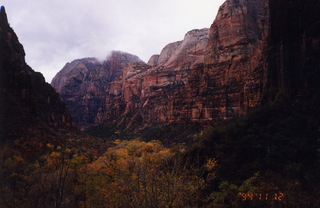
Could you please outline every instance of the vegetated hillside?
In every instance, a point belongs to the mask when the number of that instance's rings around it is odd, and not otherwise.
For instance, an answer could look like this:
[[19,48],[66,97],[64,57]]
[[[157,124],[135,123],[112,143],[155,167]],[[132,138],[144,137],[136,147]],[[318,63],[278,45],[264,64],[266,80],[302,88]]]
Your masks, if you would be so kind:
[[[214,171],[215,178],[207,182],[203,193],[208,197],[207,193],[211,193],[207,201],[219,207],[319,207],[320,203],[319,198],[320,185],[319,168],[319,135],[319,100],[302,104],[283,99],[270,105],[258,109],[246,117],[231,120],[222,124],[208,128],[200,134],[188,153],[194,157],[201,158],[203,162],[208,158],[215,158],[217,165]],[[239,199],[239,192],[243,198]],[[281,195],[281,200],[276,197]]]

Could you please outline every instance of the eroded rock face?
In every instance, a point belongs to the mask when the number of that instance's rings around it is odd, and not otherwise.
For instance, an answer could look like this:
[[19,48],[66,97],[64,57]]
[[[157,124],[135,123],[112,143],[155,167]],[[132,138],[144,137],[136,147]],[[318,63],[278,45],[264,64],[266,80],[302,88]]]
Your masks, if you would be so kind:
[[142,62],[138,57],[127,53],[114,51],[102,64],[96,58],[87,58],[75,60],[70,63],[67,63],[64,67],[53,79],[51,84],[60,95],[67,105],[76,125],[83,129],[96,124],[97,114],[100,108],[105,108],[104,104],[108,87],[111,82],[115,80],[124,73],[123,70],[128,63]]
[[32,138],[41,137],[43,133],[49,129],[70,129],[74,128],[72,119],[65,105],[52,87],[45,80],[42,74],[31,69],[25,62],[25,54],[24,50],[12,28],[10,28],[4,7],[1,7],[0,16],[0,139],[15,139],[23,136],[32,135]]
[[161,52],[160,55],[155,55],[151,57],[148,63],[152,66],[162,66],[166,68],[178,69],[183,69],[186,67],[192,68],[194,64],[203,63],[203,60],[205,48],[208,42],[209,34],[209,28],[205,28],[200,30],[196,29],[188,32],[185,36],[183,41],[180,41],[168,44]]
[[148,62],[147,64],[151,66],[157,66],[158,64],[159,59],[160,55],[157,54],[152,56],[151,57]]
[[269,12],[267,0],[250,0],[246,1],[236,0],[227,0],[220,8],[215,21],[211,26],[210,37],[205,58],[205,68],[204,73],[208,76],[204,84],[206,85],[203,91],[213,101],[205,104],[212,107],[207,111],[212,111],[212,118],[222,118],[227,119],[232,117],[246,114],[248,109],[259,104],[265,82],[266,72],[265,65],[266,61],[267,41],[269,25]]

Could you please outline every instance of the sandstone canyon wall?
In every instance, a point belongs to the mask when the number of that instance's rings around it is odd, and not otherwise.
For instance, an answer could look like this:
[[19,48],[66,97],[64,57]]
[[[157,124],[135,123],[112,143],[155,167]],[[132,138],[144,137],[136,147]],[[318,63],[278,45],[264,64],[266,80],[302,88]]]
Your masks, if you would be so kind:
[[203,93],[207,95],[206,108],[210,111],[213,118],[226,119],[241,115],[245,115],[249,109],[259,104],[265,83],[267,70],[265,66],[266,60],[267,43],[269,24],[268,0],[250,0],[246,1],[240,0],[227,0],[220,8],[216,18],[210,29],[210,38],[206,50],[204,71],[202,78],[206,77],[204,84]]
[[[101,123],[105,123],[123,128],[134,128],[159,123],[184,122],[182,123],[197,122],[204,124],[220,121],[237,116],[246,114],[250,108],[259,104],[266,78],[265,58],[269,24],[268,0],[250,0],[246,1],[232,0],[227,0],[220,8],[216,18],[210,29],[193,30],[188,32],[182,41],[171,43],[164,47],[160,54],[152,56],[147,64],[141,63],[131,63],[121,69],[118,75],[106,85],[103,98],[94,106],[88,106],[89,102],[82,98],[79,102],[87,103],[88,108],[85,112],[93,111],[83,114],[83,112],[75,113],[71,112],[75,118],[76,124],[88,123],[87,127]],[[74,99],[75,96],[68,98],[67,90],[59,88],[55,83],[61,82],[61,78],[57,75],[52,84],[61,95],[63,99],[71,109],[68,99]],[[69,86],[70,95],[74,95],[80,88]],[[74,79],[74,76],[63,75],[69,80]],[[79,82],[86,83],[82,78]],[[82,90],[84,94],[89,93]],[[89,120],[89,113],[92,117]],[[80,114],[81,118],[77,119]]]
[[65,104],[50,84],[46,83],[44,77],[39,73],[32,70],[25,62],[25,54],[24,50],[12,28],[10,28],[4,6],[1,7],[0,16],[0,139],[5,140],[18,138],[23,135],[34,134],[37,136],[41,135],[44,131],[48,131],[51,129],[67,128],[69,129],[74,128],[72,119]]

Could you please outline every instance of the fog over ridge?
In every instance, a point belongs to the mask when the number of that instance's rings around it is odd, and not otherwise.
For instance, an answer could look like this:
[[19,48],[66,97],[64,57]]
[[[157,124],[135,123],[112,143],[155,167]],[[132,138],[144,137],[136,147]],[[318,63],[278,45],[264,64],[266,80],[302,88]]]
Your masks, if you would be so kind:
[[38,0],[31,0],[27,2],[23,0],[3,0],[1,4],[5,6],[10,25],[15,31],[25,49],[27,63],[35,70],[44,74],[47,82],[51,82],[52,78],[66,63],[78,58],[93,57],[102,60],[113,50],[124,51],[139,56],[145,63],[154,54],[159,54],[164,46],[171,42],[182,40],[186,32],[193,29],[197,29],[210,26],[214,19],[218,9],[225,0],[165,0],[161,1],[153,0],[120,0],[116,1],[108,0],[50,0],[46,1]]

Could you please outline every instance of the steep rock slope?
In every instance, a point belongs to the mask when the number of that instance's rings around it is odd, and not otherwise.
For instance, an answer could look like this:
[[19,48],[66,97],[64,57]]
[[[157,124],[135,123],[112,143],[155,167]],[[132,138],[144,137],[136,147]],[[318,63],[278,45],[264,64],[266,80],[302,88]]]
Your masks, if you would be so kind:
[[45,131],[47,131],[51,128],[55,129],[64,128],[73,128],[73,124],[72,119],[65,105],[53,88],[49,84],[45,82],[44,77],[39,73],[32,70],[25,62],[25,54],[24,50],[12,28],[10,28],[4,6],[1,7],[0,16],[0,103],[0,138],[3,140],[9,140],[21,137],[22,135],[33,134],[38,137]]
[[142,62],[138,57],[127,53],[114,51],[102,64],[96,58],[86,58],[75,60],[70,63],[67,63],[64,67],[53,79],[51,84],[60,95],[67,105],[76,125],[83,128],[96,124],[96,116],[99,110],[103,105],[106,95],[106,91],[110,82],[111,82],[123,74],[123,70],[128,63]]

